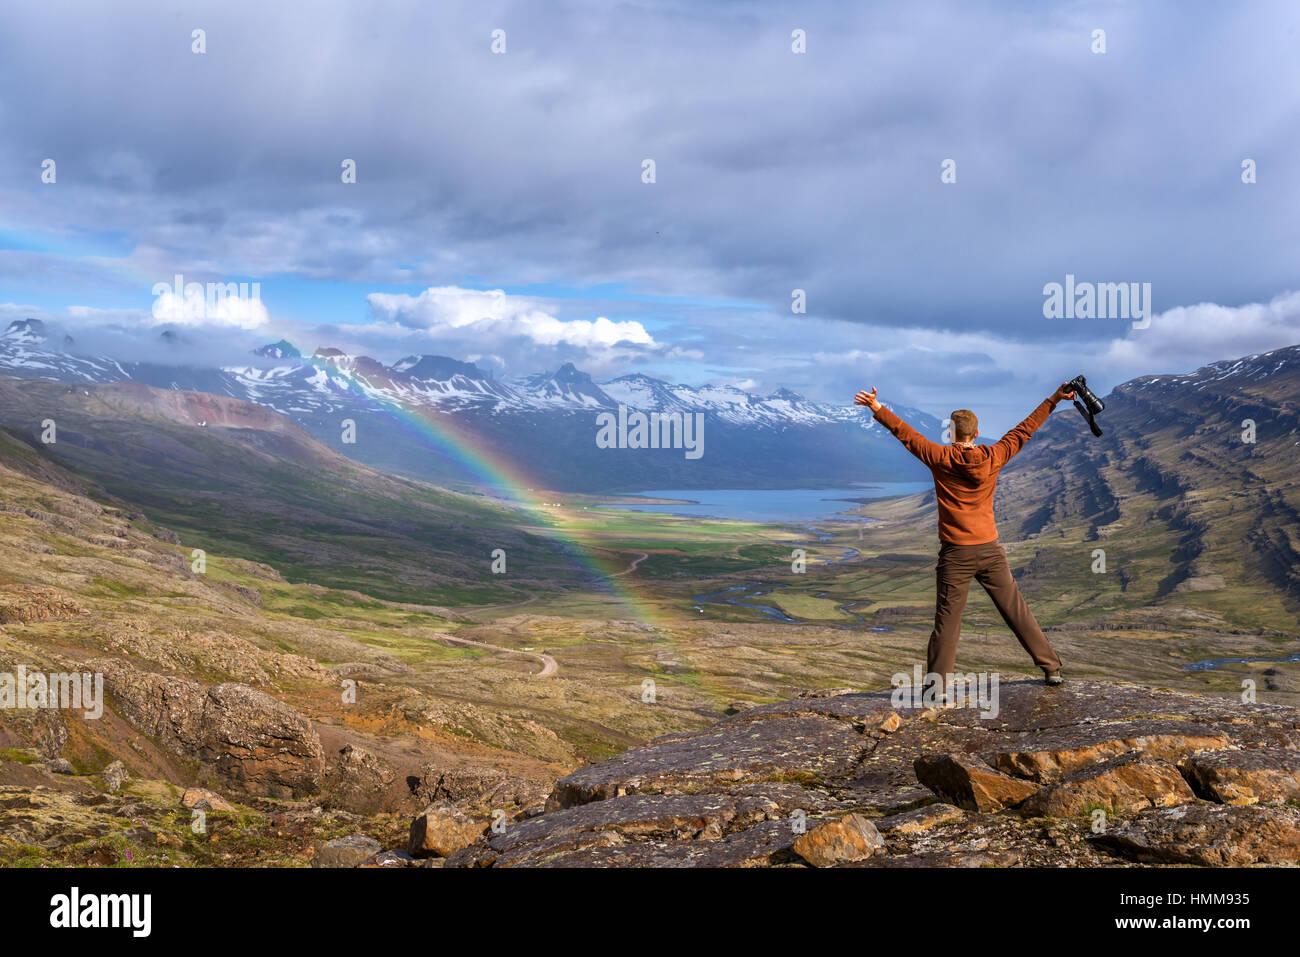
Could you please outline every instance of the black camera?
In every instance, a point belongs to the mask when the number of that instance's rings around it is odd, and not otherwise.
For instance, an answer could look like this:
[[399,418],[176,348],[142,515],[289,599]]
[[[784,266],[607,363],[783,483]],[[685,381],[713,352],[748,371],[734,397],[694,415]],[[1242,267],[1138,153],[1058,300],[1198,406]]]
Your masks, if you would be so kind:
[[1095,417],[1105,409],[1105,403],[1090,390],[1083,375],[1079,375],[1068,382],[1069,389],[1074,392],[1076,397],[1073,403],[1075,407],[1086,420],[1093,434],[1099,438],[1103,432],[1096,422]]

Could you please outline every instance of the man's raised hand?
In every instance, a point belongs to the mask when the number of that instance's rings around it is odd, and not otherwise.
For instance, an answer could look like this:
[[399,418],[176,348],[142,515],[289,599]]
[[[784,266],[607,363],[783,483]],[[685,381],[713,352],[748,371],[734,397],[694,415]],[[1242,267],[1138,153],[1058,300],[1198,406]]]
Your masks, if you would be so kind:
[[874,411],[880,410],[881,404],[877,398],[877,390],[874,386],[870,393],[861,390],[856,396],[854,400],[855,404],[869,407]]
[[1075,393],[1069,389],[1069,383],[1063,383],[1052,396],[1050,400],[1056,403],[1065,400],[1073,400],[1075,397]]

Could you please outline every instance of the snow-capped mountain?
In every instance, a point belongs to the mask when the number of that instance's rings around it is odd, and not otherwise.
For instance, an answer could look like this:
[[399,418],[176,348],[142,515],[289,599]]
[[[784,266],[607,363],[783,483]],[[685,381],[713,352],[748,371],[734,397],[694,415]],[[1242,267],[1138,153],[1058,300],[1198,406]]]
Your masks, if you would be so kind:
[[6,344],[11,344],[15,346],[38,346],[44,344],[47,338],[47,329],[43,321],[36,319],[14,320],[0,337]]
[[539,373],[519,379],[515,384],[517,392],[525,401],[548,408],[573,410],[586,409],[608,409],[617,405],[592,379],[589,375],[580,371],[571,363],[566,363],[553,373]]
[[266,345],[254,350],[254,354],[263,357],[275,359],[301,359],[301,353],[287,340],[282,339],[277,343]]
[[[790,390],[782,388],[767,396],[757,396],[733,386],[708,386],[700,388],[667,383],[639,373],[617,378],[601,385],[606,394],[629,407],[660,412],[709,411],[721,420],[735,424],[782,428],[803,425],[815,425],[836,422],[852,423],[864,428],[871,428],[874,421],[852,405],[840,407],[816,403]],[[923,414],[908,410],[908,414],[924,419]]]
[[[139,381],[156,387],[208,392],[254,402],[281,413],[339,451],[369,464],[433,481],[452,483],[470,479],[461,463],[466,447],[516,464],[543,486],[563,490],[636,489],[650,487],[743,487],[918,478],[916,464],[861,408],[816,403],[785,388],[761,397],[732,386],[691,387],[633,373],[600,384],[570,363],[552,371],[501,382],[475,364],[441,356],[411,355],[388,366],[372,358],[323,347],[307,358],[285,340],[255,350],[247,364],[208,368],[131,362],[77,355],[51,344],[51,335],[39,320],[18,320],[0,336],[0,374],[75,382]],[[706,424],[705,455],[692,461],[669,449],[600,449],[595,442],[597,413],[618,411],[619,406],[647,413],[702,413]],[[940,423],[915,409],[897,409],[916,427],[938,438]],[[355,444],[341,442],[343,420],[355,422]]]
[[65,350],[71,343],[70,337],[64,337],[64,348],[56,348],[44,323],[36,319],[13,320],[0,336],[0,373],[23,378],[37,377],[69,381],[102,382],[130,379],[129,375],[113,360],[69,355]]

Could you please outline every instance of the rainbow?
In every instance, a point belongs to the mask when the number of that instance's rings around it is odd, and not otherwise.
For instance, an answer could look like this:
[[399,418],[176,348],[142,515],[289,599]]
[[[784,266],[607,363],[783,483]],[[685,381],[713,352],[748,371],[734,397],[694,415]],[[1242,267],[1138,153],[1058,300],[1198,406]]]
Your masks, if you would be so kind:
[[667,619],[648,596],[639,592],[624,564],[610,557],[610,550],[590,543],[578,535],[558,527],[546,512],[546,505],[535,493],[541,483],[532,480],[518,465],[486,447],[482,440],[457,423],[451,415],[432,411],[415,411],[359,388],[352,375],[341,370],[326,368],[330,383],[337,386],[342,378],[358,396],[381,405],[396,418],[446,455],[476,483],[512,504],[530,512],[536,529],[545,534],[581,567],[593,574],[593,584],[615,601],[632,620],[651,628],[660,627]]

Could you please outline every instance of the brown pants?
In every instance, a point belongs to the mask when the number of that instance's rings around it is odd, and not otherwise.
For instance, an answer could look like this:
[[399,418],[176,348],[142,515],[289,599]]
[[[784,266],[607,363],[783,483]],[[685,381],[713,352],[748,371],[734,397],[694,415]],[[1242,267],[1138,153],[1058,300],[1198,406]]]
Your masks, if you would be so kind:
[[1046,672],[1056,671],[1061,665],[1060,658],[1046,638],[1024,600],[1012,575],[1003,548],[996,541],[978,545],[961,545],[942,543],[936,568],[936,603],[935,624],[927,648],[927,672],[943,676],[954,673],[963,612],[971,579],[975,578],[988,594],[1003,619],[1038,666]]

